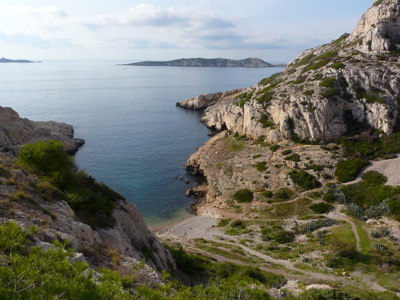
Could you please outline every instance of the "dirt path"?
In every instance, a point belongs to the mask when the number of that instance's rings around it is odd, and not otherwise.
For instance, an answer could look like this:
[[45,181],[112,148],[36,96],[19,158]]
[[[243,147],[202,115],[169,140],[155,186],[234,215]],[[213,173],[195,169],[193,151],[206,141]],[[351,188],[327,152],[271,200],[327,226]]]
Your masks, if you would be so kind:
[[[258,267],[262,270],[276,274],[285,276],[287,279],[294,280],[299,280],[312,283],[324,283],[331,282],[339,283],[344,286],[356,286],[360,288],[364,288],[366,283],[370,289],[380,292],[388,291],[376,283],[361,276],[354,277],[360,281],[355,281],[352,277],[346,276],[338,276],[331,274],[327,274],[314,272],[297,268],[292,262],[284,260],[276,259],[242,245],[238,245],[246,252],[263,260],[268,263],[271,263],[279,265],[287,269],[289,271],[269,267],[261,266],[255,264],[252,266]],[[241,261],[224,257],[225,256],[218,255],[196,247],[193,244],[186,242],[186,250],[195,253],[199,253],[205,256],[210,257],[222,262],[229,262],[235,264],[248,266],[249,264]],[[231,244],[222,242],[222,243],[231,245]],[[222,241],[215,241],[220,243]]]
[[357,228],[355,224],[350,217],[339,212],[339,208],[337,207],[336,209],[330,212],[327,216],[328,217],[335,220],[341,220],[346,222],[350,224],[354,235],[356,240],[356,246],[357,252],[361,252],[360,239],[360,237],[358,233]]

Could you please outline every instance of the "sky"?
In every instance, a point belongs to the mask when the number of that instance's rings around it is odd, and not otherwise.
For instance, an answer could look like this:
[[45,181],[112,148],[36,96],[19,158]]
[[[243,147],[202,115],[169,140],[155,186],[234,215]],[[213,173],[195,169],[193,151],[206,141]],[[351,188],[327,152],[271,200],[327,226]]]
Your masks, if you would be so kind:
[[293,59],[303,50],[329,42],[346,32],[351,33],[362,15],[372,4],[374,0],[200,0],[116,0],[110,1],[86,0],[0,0],[0,57],[15,59],[45,60],[54,59],[94,59],[135,61],[148,60],[167,60],[187,57],[223,58],[240,59],[250,57],[257,57],[269,62],[287,62]]

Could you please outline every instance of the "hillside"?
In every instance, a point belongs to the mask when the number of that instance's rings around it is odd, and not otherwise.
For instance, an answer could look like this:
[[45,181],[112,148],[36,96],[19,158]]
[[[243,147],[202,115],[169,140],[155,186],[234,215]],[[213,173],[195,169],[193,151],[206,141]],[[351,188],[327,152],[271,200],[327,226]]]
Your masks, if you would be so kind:
[[[304,51],[288,65],[286,69],[248,88],[197,96],[177,103],[181,107],[205,110],[201,120],[207,126],[216,131],[216,135],[189,158],[185,168],[192,174],[205,177],[207,183],[186,193],[201,197],[191,209],[200,217],[180,226],[174,226],[172,231],[161,232],[160,236],[169,235],[177,243],[185,243],[185,249],[222,260],[259,266],[265,270],[285,275],[290,282],[282,288],[297,293],[309,285],[318,284],[323,289],[335,287],[355,293],[361,299],[374,299],[369,293],[390,292],[381,299],[396,299],[400,294],[396,279],[400,273],[400,202],[399,171],[400,135],[398,131],[400,108],[399,26],[400,22],[400,0],[378,0],[361,18],[352,34],[345,34],[328,44]],[[203,225],[205,216],[216,218],[216,222]]]
[[129,66],[167,66],[190,67],[254,67],[258,68],[263,67],[281,67],[284,65],[275,65],[265,62],[258,58],[248,58],[240,60],[236,60],[221,58],[208,59],[202,58],[184,58],[175,60],[167,61],[149,61],[133,63],[124,65]]

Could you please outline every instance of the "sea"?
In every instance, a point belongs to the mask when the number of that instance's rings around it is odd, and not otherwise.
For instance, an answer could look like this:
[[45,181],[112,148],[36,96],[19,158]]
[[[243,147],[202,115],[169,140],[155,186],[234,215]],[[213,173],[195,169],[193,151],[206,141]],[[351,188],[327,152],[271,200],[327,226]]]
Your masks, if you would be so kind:
[[[190,176],[184,169],[184,164],[192,153],[209,139],[209,131],[200,121],[202,112],[183,109],[175,106],[177,101],[203,94],[229,90],[253,85],[262,79],[282,70],[282,68],[219,68],[197,67],[154,67],[122,66],[117,64],[130,63],[125,61],[43,61],[42,63],[26,64],[0,64],[0,106],[13,108],[22,117],[37,121],[45,121],[50,120],[63,122],[73,125],[75,130],[75,137],[85,139],[86,143],[75,155],[76,164],[99,181],[104,182],[132,202],[140,209],[145,220],[149,226],[158,226],[184,218],[188,215],[187,208],[195,200],[185,196],[185,191],[196,184],[200,184],[201,179]],[[179,175],[190,181],[188,185],[175,177]]]

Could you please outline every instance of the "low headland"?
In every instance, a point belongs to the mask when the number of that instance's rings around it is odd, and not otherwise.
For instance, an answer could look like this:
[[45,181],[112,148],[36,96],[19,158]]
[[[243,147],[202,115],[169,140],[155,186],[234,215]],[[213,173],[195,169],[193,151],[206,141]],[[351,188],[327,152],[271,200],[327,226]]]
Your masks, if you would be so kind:
[[164,66],[187,67],[246,67],[253,68],[286,67],[286,64],[271,64],[264,61],[258,58],[249,58],[238,60],[229,59],[223,58],[214,58],[210,59],[202,58],[184,58],[168,61],[149,61],[139,62],[127,64],[119,64],[125,66]]
[[14,59],[8,59],[3,57],[1,58],[0,59],[0,63],[41,63],[41,61],[33,61],[22,59],[12,60]]

